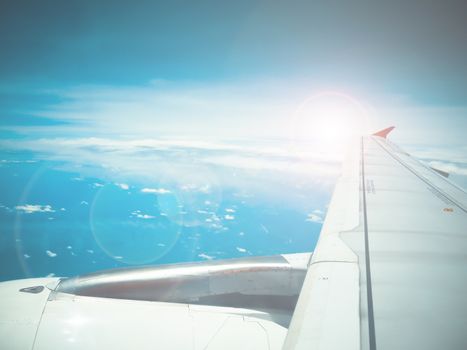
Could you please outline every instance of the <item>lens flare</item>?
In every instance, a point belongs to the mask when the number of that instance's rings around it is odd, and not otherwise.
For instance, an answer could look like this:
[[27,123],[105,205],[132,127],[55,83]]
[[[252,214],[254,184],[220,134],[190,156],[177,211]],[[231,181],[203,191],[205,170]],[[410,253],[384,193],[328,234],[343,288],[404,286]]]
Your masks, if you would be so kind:
[[291,137],[296,147],[312,147],[315,152],[317,151],[332,154],[339,158],[343,156],[348,145],[355,137],[369,133],[369,116],[368,107],[353,97],[344,93],[333,91],[324,91],[313,95],[306,99],[297,109],[294,115],[291,133]]

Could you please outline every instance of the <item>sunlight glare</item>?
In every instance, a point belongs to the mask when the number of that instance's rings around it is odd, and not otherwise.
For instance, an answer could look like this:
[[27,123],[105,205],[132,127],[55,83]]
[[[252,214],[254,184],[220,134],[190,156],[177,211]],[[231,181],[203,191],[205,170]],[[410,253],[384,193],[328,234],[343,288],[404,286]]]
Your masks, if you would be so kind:
[[302,148],[306,145],[307,151],[311,150],[333,155],[338,158],[341,158],[349,144],[357,137],[368,133],[369,128],[368,123],[368,115],[367,108],[361,103],[349,95],[338,92],[330,91],[326,91],[313,95],[304,101],[298,108],[294,116],[292,127],[292,138],[295,145]]

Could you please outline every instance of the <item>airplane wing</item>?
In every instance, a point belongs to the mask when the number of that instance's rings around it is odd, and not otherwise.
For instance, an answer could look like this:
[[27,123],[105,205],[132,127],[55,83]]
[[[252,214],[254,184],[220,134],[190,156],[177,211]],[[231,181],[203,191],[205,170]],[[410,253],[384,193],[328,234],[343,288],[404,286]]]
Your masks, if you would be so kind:
[[279,350],[282,346],[292,314],[306,274],[310,253],[302,253],[263,257],[253,257],[204,262],[118,269],[98,272],[66,279],[54,278],[25,279],[0,283],[0,349],[32,349],[36,350],[63,349],[207,349],[224,349]]
[[343,174],[337,184],[317,246],[314,252],[284,345],[284,349],[467,349],[467,194],[436,171],[424,165],[386,139],[391,127],[368,137],[364,137],[356,144],[344,165]]

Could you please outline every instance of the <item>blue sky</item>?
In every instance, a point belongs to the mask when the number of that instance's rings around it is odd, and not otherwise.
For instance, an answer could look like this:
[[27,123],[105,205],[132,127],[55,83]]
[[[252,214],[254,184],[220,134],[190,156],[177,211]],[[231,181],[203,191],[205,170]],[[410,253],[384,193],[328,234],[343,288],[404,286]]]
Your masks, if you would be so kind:
[[183,81],[216,81],[260,78],[297,77],[328,85],[338,84],[342,87],[406,95],[427,103],[459,103],[465,100],[464,84],[467,74],[465,44],[465,3],[461,1],[397,1],[386,4],[378,4],[366,1],[238,1],[230,3],[214,1],[186,2],[128,1],[13,1],[2,2],[1,26],[2,42],[1,75],[5,86],[61,87],[85,84],[139,85],[155,79]]
[[[295,125],[296,111],[310,97],[328,90],[338,96],[329,104],[342,103],[341,95],[350,96],[364,106],[369,131],[392,125],[399,127],[393,139],[427,159],[449,162],[443,165],[459,173],[465,173],[467,114],[467,45],[466,6],[464,1],[421,1],[395,1],[383,4],[365,1],[237,1],[230,3],[214,1],[188,2],[126,1],[5,1],[0,12],[0,134],[3,140],[94,137],[121,138],[175,137],[202,140],[229,140],[290,139],[290,129],[317,130],[316,125],[305,127]],[[328,118],[318,114],[317,119]]]
[[[3,249],[10,271],[0,271],[0,279],[29,275],[80,273],[120,265],[119,252],[107,253],[109,243],[115,230],[132,235],[121,242],[134,242],[130,255],[147,246],[146,238],[158,247],[169,247],[159,240],[157,227],[175,231],[175,248],[165,248],[161,262],[169,262],[311,250],[325,214],[349,135],[397,125],[391,139],[429,164],[450,172],[452,179],[467,188],[467,6],[465,1],[306,1],[45,1],[3,1],[0,6],[0,178],[2,185],[0,209]],[[135,232],[146,232],[149,236],[139,242]],[[72,260],[81,255],[82,263]]]
[[[414,119],[421,113],[429,126],[435,119],[454,118],[454,129],[465,126],[467,59],[465,15],[465,1],[397,1],[385,4],[362,1],[238,1],[230,3],[214,1],[189,2],[125,1],[8,1],[2,3],[0,26],[1,53],[0,58],[0,102],[1,122],[9,131],[11,125],[45,125],[61,123],[60,118],[48,119],[47,110],[71,101],[68,93],[77,89],[83,92],[101,90],[115,93],[115,99],[119,99],[118,91],[125,87],[138,96],[140,89],[150,88],[156,83],[166,82],[170,93],[190,94],[187,87],[204,92],[216,100],[216,92],[226,95],[233,94],[231,100],[222,101],[224,108],[235,110],[234,104],[251,104],[250,97],[267,109],[281,96],[284,104],[297,105],[313,92],[325,89],[343,91],[364,100],[374,106],[381,120],[375,124],[386,124],[388,109],[397,123],[399,110],[417,109]],[[232,119],[225,110],[221,110],[216,119]],[[185,108],[196,111],[196,104],[184,101]],[[251,108],[247,118],[256,118],[256,109]],[[85,101],[80,101],[88,111],[93,107]],[[172,106],[164,106],[169,114]],[[183,109],[176,114],[186,114]]]

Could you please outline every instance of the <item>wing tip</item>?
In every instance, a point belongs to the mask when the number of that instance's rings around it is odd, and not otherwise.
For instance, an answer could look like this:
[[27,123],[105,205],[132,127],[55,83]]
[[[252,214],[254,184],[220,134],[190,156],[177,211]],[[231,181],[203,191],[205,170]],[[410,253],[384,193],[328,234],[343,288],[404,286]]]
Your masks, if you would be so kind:
[[388,134],[395,128],[395,126],[391,126],[389,127],[379,131],[372,134],[372,136],[378,136],[386,139]]

